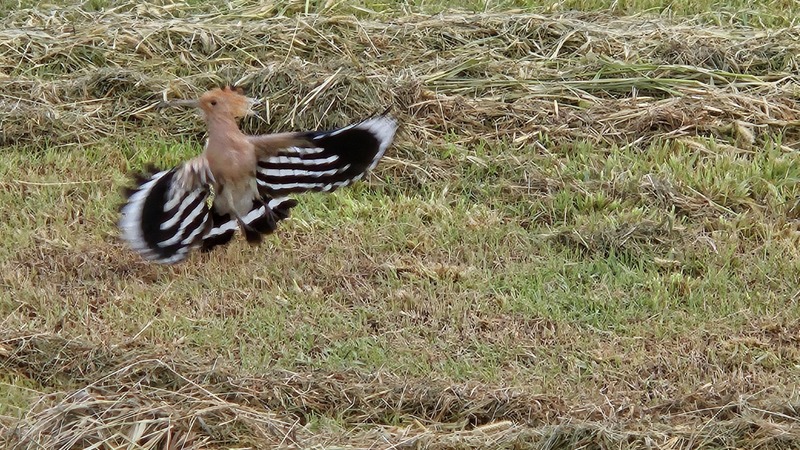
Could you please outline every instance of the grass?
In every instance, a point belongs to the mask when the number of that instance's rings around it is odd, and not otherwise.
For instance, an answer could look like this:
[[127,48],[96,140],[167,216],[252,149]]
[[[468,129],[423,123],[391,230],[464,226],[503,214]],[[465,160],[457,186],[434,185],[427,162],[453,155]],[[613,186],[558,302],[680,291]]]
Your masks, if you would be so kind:
[[[383,0],[371,0],[355,2],[327,1],[310,1],[274,1],[264,4],[262,9],[278,15],[294,16],[305,14],[354,14],[366,17],[375,13],[391,13],[395,11],[436,14],[456,9],[476,13],[510,10],[555,13],[574,11],[607,11],[617,15],[658,14],[669,17],[701,16],[704,20],[719,24],[730,24],[768,28],[794,26],[798,10],[795,2],[784,0],[755,1],[751,0],[703,0],[699,1],[629,0],[622,1],[614,0],[468,0],[456,4],[448,0],[416,0],[399,2]],[[169,1],[166,6],[150,5],[149,10],[168,14],[185,15],[222,10],[234,10],[242,4],[247,5],[247,1],[228,3],[215,1],[209,2],[189,0],[176,7]],[[85,0],[79,3],[82,10],[92,12],[114,9],[126,10],[131,8],[131,3],[125,0]],[[13,0],[0,5],[0,12],[11,13],[17,10],[37,7],[39,3],[31,0]],[[60,7],[61,1],[42,4],[38,9],[47,10]]]
[[[365,4],[372,12],[339,3],[294,2],[225,6],[215,3],[158,6],[96,1],[51,12],[41,5],[0,18],[0,105],[7,107],[0,128],[0,202],[3,206],[0,254],[0,442],[13,447],[260,448],[271,446],[378,448],[794,448],[799,443],[796,383],[800,374],[798,280],[798,104],[792,3],[633,2],[475,3],[463,7],[487,13],[439,12],[448,3]],[[342,125],[390,105],[403,126],[391,151],[367,181],[332,195],[304,194],[289,221],[257,248],[240,241],[169,268],[145,263],[117,241],[115,223],[127,174],[151,162],[168,168],[199,152],[204,127],[192,113],[164,112],[151,107],[163,97],[188,97],[221,81],[235,81],[266,101],[260,118],[242,124],[251,133]]]

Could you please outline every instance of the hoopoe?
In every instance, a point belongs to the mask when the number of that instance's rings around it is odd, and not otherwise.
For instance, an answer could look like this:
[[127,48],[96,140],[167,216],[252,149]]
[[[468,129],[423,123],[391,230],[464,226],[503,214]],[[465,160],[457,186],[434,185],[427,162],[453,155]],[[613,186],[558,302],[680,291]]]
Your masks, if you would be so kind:
[[192,249],[200,247],[204,252],[229,242],[237,229],[242,231],[248,242],[258,243],[263,234],[272,233],[298,202],[286,195],[307,191],[330,192],[359,180],[375,167],[392,141],[397,128],[396,120],[384,114],[332,131],[292,132],[262,135],[246,135],[238,127],[237,120],[251,113],[255,101],[243,95],[240,89],[225,87],[208,91],[196,100],[175,101],[173,105],[195,106],[200,109],[208,128],[208,137],[202,154],[173,168],[138,177],[135,186],[127,191],[127,201],[121,208],[119,226],[123,240],[146,259],[158,263],[171,264],[184,260]]

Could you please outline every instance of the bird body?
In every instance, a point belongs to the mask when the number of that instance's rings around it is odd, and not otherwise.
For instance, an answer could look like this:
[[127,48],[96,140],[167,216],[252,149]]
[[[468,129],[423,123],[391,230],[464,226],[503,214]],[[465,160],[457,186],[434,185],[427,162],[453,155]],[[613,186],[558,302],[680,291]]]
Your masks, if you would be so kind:
[[295,132],[261,135],[246,135],[239,129],[236,120],[250,113],[254,102],[231,87],[211,90],[195,101],[175,102],[179,104],[200,107],[208,127],[208,138],[202,154],[172,169],[159,171],[138,179],[135,187],[129,190],[127,202],[122,206],[119,224],[122,239],[147,260],[162,263],[174,263],[185,259],[191,249],[199,247],[206,251],[230,241],[238,228],[250,243],[260,242],[262,234],[271,233],[297,203],[286,195],[308,191],[330,192],[359,180],[378,163],[393,139],[397,127],[396,120],[384,115],[332,131]]

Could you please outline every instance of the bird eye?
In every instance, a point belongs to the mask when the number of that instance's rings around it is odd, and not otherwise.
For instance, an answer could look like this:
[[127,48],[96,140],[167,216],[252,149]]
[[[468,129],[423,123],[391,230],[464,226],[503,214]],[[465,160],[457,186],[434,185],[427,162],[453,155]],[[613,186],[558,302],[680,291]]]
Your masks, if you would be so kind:
[[215,106],[217,103],[217,101],[215,100],[213,100],[209,103],[213,106]]

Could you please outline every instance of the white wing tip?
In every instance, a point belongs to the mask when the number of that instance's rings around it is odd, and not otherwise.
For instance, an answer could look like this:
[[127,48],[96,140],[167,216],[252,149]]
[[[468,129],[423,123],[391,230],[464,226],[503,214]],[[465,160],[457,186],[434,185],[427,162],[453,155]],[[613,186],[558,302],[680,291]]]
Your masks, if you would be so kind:
[[366,120],[357,125],[356,128],[366,130],[373,134],[379,141],[381,150],[385,150],[392,141],[398,127],[398,121],[392,117],[387,115],[381,115]]

